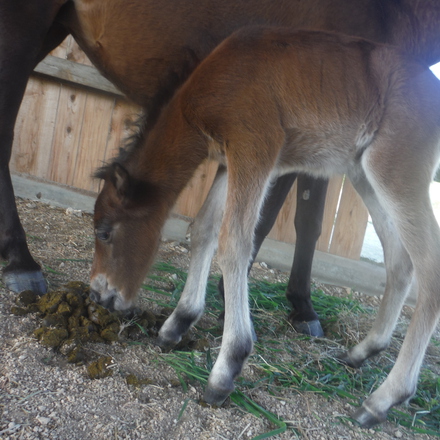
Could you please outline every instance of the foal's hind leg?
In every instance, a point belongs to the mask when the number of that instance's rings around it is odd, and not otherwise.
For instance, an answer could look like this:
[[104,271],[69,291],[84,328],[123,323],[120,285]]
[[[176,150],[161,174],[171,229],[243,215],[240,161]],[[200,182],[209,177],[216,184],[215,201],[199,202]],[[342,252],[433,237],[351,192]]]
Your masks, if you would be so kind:
[[380,305],[376,319],[365,339],[346,353],[340,354],[339,359],[348,365],[356,368],[361,366],[365,360],[377,354],[388,347],[398,318],[411,284],[413,272],[411,260],[402,243],[395,225],[389,215],[381,205],[374,191],[363,172],[350,176],[350,180],[357,191],[361,196],[369,211],[376,231],[382,244],[387,277],[384,295]]
[[187,281],[178,304],[172,315],[168,318],[160,330],[157,343],[164,348],[171,348],[177,344],[188,330],[201,316],[204,310],[206,287],[212,258],[217,247],[217,238],[223,214],[227,183],[227,175],[225,167],[219,167],[216,177],[205,202],[193,223],[191,234],[191,258]]
[[7,260],[8,264],[3,270],[4,282],[9,289],[16,291],[31,289],[43,294],[46,290],[46,284],[39,266],[32,257],[27,246],[25,234],[18,217],[8,164],[11,156],[14,126],[18,111],[30,73],[36,64],[46,54],[40,52],[44,50],[50,51],[68,34],[61,31],[50,35],[56,40],[52,43],[45,40],[60,3],[49,0],[39,2],[32,6],[30,2],[23,0],[4,0],[0,6],[0,256]]
[[[434,215],[429,197],[429,186],[432,168],[436,161],[437,139],[425,143],[415,138],[412,145],[404,144],[397,148],[386,143],[382,149],[372,147],[370,152],[366,154],[363,163],[369,180],[382,205],[387,207],[391,218],[398,231],[402,241],[412,260],[419,289],[416,308],[394,367],[384,382],[363,404],[355,416],[361,425],[368,427],[385,420],[390,407],[405,402],[415,393],[421,364],[431,335],[435,328],[440,315],[440,272],[437,265],[440,260],[440,230]],[[407,133],[406,142],[412,136]],[[418,148],[420,143],[424,148]],[[396,158],[400,159],[396,165]]]

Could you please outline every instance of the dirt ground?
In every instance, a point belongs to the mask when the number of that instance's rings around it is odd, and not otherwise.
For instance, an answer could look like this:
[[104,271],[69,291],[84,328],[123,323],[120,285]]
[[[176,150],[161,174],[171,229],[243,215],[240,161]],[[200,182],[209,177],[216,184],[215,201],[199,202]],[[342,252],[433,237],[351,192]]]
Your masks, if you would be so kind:
[[[90,344],[87,349],[97,355],[111,356],[114,375],[94,381],[87,376],[86,365],[69,364],[61,354],[42,346],[33,335],[37,319],[35,315],[17,316],[10,312],[16,295],[0,285],[0,439],[142,439],[157,440],[249,439],[274,429],[270,422],[246,412],[230,402],[218,409],[200,405],[201,385],[191,383],[187,390],[183,390],[173,369],[160,360],[161,352],[147,336],[140,345],[129,345],[116,342],[109,344]],[[92,217],[37,203],[18,199],[20,213],[34,257],[42,264],[52,290],[72,280],[79,280],[87,283],[93,254]],[[436,438],[425,435],[418,435],[388,421],[378,430],[365,430],[346,422],[342,423],[341,418],[353,410],[352,406],[342,401],[330,400],[315,393],[297,393],[286,389],[283,394],[272,395],[263,387],[252,389],[252,399],[261,406],[287,421],[293,429],[272,438],[281,439],[299,438],[323,440],[344,439],[422,439]],[[187,270],[190,253],[186,244],[163,242],[157,259]],[[287,274],[258,265],[252,272],[253,276],[271,280],[285,280]],[[126,378],[129,374],[148,379],[148,384],[136,387],[127,384]],[[321,285],[326,292],[342,295],[346,294],[346,290]],[[294,344],[295,333],[291,330],[276,336],[281,339],[291,338]],[[438,369],[438,353],[434,353],[426,362],[430,362]],[[363,297],[363,301],[377,307],[378,299]],[[247,365],[242,374],[252,376],[252,367]],[[406,318],[412,311],[406,308]]]

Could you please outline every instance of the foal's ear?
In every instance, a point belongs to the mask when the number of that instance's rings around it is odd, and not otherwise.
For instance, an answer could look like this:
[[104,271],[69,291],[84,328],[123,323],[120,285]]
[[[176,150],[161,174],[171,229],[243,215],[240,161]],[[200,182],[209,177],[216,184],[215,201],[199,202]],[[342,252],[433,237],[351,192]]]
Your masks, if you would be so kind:
[[112,163],[112,169],[110,175],[110,179],[112,183],[115,187],[117,191],[118,196],[122,199],[126,198],[130,195],[131,191],[131,180],[128,171],[121,165],[117,163]]

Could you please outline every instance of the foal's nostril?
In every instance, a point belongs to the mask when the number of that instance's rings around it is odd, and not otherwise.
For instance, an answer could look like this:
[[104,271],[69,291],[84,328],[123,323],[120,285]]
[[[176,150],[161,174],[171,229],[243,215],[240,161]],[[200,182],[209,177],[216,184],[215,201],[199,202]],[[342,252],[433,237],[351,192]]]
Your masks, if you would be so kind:
[[115,307],[114,306],[115,300],[114,295],[106,300],[101,302],[101,305],[105,308],[111,312],[113,312],[115,311]]
[[98,303],[100,302],[100,296],[98,292],[92,289],[91,290],[89,296],[92,301]]

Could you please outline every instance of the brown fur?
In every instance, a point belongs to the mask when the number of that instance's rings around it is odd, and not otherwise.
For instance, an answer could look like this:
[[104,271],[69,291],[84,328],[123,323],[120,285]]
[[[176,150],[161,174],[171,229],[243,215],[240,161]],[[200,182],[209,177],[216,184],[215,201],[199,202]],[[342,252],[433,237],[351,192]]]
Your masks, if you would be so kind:
[[175,2],[141,2],[133,0],[119,0],[74,0],[74,7],[64,19],[64,23],[96,66],[132,100],[146,108],[147,112],[155,110],[171,97],[175,90],[189,75],[194,68],[225,38],[238,28],[255,24],[268,24],[302,28],[323,29],[395,44],[407,49],[428,63],[440,60],[440,37],[438,31],[440,20],[440,6],[433,0],[359,0],[347,2],[340,0],[316,0],[304,2],[288,0],[242,0],[232,5],[228,2],[209,1],[201,2],[195,7],[192,1],[186,0]]
[[[356,417],[363,426],[370,426],[385,420],[389,408],[411,397],[416,387],[418,373],[425,349],[440,314],[439,275],[437,265],[440,255],[440,231],[429,202],[429,187],[440,153],[440,84],[427,68],[394,48],[341,35],[318,32],[294,32],[289,29],[256,27],[242,29],[223,42],[199,66],[166,107],[155,125],[139,146],[123,159],[106,168],[104,188],[98,198],[95,211],[95,224],[98,231],[103,225],[112,236],[106,241],[97,236],[92,286],[104,299],[116,297],[116,308],[124,308],[136,295],[132,280],[141,280],[148,269],[166,215],[200,163],[210,155],[228,168],[226,203],[222,194],[226,181],[215,190],[218,200],[212,199],[196,225],[194,251],[203,267],[194,281],[189,274],[187,285],[176,309],[160,330],[159,343],[167,347],[178,343],[183,334],[202,314],[207,272],[217,234],[219,246],[218,258],[225,278],[225,323],[222,348],[209,380],[204,399],[220,405],[233,389],[233,382],[252,348],[246,279],[247,265],[252,252],[253,232],[263,200],[272,179],[294,170],[325,177],[346,172],[369,208],[384,247],[388,278],[384,300],[375,325],[367,338],[341,358],[355,367],[387,346],[410,283],[413,266],[420,287],[416,311],[395,366],[384,384],[364,402]],[[132,198],[134,182],[142,182],[147,191]],[[145,252],[150,253],[148,261],[141,265]]]

